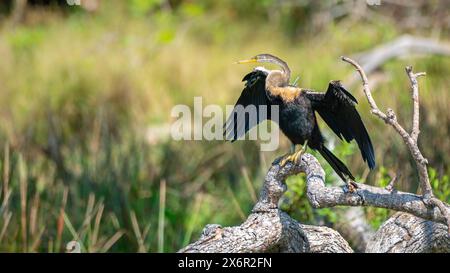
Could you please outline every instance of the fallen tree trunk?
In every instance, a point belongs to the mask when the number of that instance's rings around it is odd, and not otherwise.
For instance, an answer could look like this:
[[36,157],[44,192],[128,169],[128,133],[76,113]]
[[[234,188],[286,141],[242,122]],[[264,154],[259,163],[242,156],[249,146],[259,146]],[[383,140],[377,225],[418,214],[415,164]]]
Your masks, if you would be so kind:
[[[340,236],[338,232],[330,228],[321,226],[310,226],[301,224],[279,209],[278,206],[279,199],[286,190],[285,179],[294,172],[299,172],[301,168],[305,170],[308,165],[303,162],[297,169],[290,162],[283,168],[276,162],[270,169],[265,178],[265,181],[258,201],[254,207],[251,214],[244,223],[239,226],[222,228],[220,225],[206,225],[199,240],[180,250],[180,252],[353,252],[347,242]],[[306,169],[313,176],[316,169]],[[304,155],[308,158],[315,158],[309,155]]]
[[450,248],[450,237],[448,233],[446,225],[422,219],[406,213],[399,213],[401,212],[395,214],[383,224],[372,239],[368,243],[366,250],[366,252],[385,253],[417,253],[440,252],[449,252]]
[[[206,225],[199,240],[183,248],[179,252],[332,252],[353,252],[346,240],[336,231],[328,227],[303,225],[278,208],[279,199],[286,190],[285,179],[290,176],[305,172],[307,181],[307,196],[312,205],[317,208],[341,205],[354,206],[369,206],[389,208],[401,211],[408,211],[423,218],[446,223],[446,220],[438,208],[427,208],[421,196],[413,194],[388,190],[358,183],[358,189],[354,192],[348,191],[346,187],[325,187],[325,173],[316,158],[309,154],[304,154],[299,164],[293,164],[289,162],[282,168],[279,164],[279,160],[275,161],[268,172],[258,201],[246,221],[239,226],[225,228],[218,225]],[[386,250],[390,248],[376,246],[377,244],[385,246],[385,242],[395,242],[393,235],[380,229],[371,240],[366,251],[375,252]],[[407,250],[429,250],[434,248],[424,242],[422,248],[407,248]],[[440,250],[450,251],[450,246],[446,241],[442,241]],[[445,225],[427,221],[434,224],[441,230],[447,230]],[[434,241],[428,243],[434,245],[445,237],[441,236]],[[420,233],[416,236],[424,236],[428,233]]]

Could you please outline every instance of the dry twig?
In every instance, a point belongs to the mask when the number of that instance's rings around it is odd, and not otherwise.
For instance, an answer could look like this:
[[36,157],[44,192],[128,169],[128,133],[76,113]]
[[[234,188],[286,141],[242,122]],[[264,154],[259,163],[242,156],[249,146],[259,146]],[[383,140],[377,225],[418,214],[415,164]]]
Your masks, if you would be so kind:
[[354,66],[362,79],[363,90],[371,108],[371,113],[383,120],[386,123],[392,126],[401,137],[408,148],[415,162],[419,175],[419,179],[423,197],[423,201],[427,206],[434,207],[438,207],[442,214],[446,219],[446,223],[450,231],[450,214],[446,205],[438,199],[434,197],[429,179],[427,167],[428,161],[422,154],[418,146],[418,136],[420,131],[419,126],[419,90],[417,78],[421,76],[426,76],[425,72],[414,73],[411,66],[406,66],[406,72],[410,80],[412,90],[413,110],[413,115],[412,130],[410,135],[398,122],[396,116],[393,110],[388,108],[386,114],[381,111],[377,106],[375,101],[372,96],[367,77],[364,71],[357,62],[347,57],[342,56],[341,59],[346,62]]

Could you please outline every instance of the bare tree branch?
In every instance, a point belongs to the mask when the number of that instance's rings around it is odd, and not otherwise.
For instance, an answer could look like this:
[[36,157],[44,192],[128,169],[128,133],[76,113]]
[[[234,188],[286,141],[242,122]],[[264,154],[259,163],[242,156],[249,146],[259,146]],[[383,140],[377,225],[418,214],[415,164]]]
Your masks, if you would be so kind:
[[[446,56],[450,56],[450,45],[433,39],[412,36],[410,35],[403,35],[395,39],[372,49],[368,51],[355,54],[354,59],[358,60],[365,72],[369,75],[377,69],[383,64],[392,59],[396,58],[400,58],[404,56],[410,56],[413,54],[429,54]],[[355,82],[359,79],[353,75],[350,80],[351,84]]]
[[449,233],[450,233],[450,213],[446,204],[434,197],[429,179],[427,167],[428,161],[423,156],[418,146],[417,140],[419,132],[419,92],[417,78],[425,75],[425,72],[413,73],[411,66],[406,67],[406,72],[410,80],[412,88],[413,108],[413,127],[411,135],[397,122],[396,115],[392,109],[388,109],[386,114],[381,111],[377,106],[371,94],[366,74],[359,64],[355,61],[347,57],[341,56],[342,60],[349,63],[354,66],[360,75],[363,85],[363,90],[371,108],[371,113],[375,115],[393,127],[402,138],[407,147],[408,147],[418,169],[420,185],[422,192],[424,201],[428,206],[437,207],[445,218]]
[[398,175],[395,175],[390,181],[386,187],[385,188],[387,191],[392,192],[394,190],[394,186],[398,178]]
[[[434,208],[430,208],[423,200],[422,196],[410,193],[397,191],[389,191],[383,188],[357,183],[357,187],[356,192],[352,193],[348,192],[346,187],[328,187],[324,185],[325,177],[324,172],[319,163],[312,155],[307,154],[301,159],[309,166],[306,168],[307,180],[307,195],[310,202],[313,207],[318,208],[341,206],[368,206],[391,209],[393,210],[407,212],[419,217],[437,222],[446,223],[446,219],[445,215],[441,213],[440,209]],[[444,205],[446,211],[450,213],[450,206]],[[293,173],[299,172],[301,170],[295,170]]]
[[409,67],[406,67],[406,71],[410,80],[412,88],[413,111],[413,119],[411,136],[413,140],[413,141],[417,143],[419,132],[420,134],[419,123],[419,92],[417,78],[420,76],[425,76],[426,74],[425,72],[421,72],[414,74],[411,66],[407,66]]

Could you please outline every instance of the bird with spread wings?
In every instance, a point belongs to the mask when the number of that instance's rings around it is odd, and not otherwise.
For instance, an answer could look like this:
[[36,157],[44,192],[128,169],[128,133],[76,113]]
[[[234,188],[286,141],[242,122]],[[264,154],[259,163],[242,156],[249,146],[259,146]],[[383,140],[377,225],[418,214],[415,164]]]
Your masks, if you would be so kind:
[[[285,165],[288,161],[297,162],[308,147],[319,152],[330,165],[340,178],[346,182],[350,190],[354,190],[356,184],[352,183],[355,178],[345,164],[332,153],[325,145],[325,140],[321,133],[317,123],[316,114],[317,112],[320,116],[338,137],[348,142],[355,140],[360,150],[363,159],[372,170],[375,166],[375,155],[371,140],[360,116],[355,108],[357,101],[343,86],[339,81],[331,81],[325,93],[297,87],[289,84],[291,72],[286,62],[275,56],[268,54],[260,54],[250,59],[241,61],[237,63],[271,63],[279,66],[281,70],[269,70],[262,67],[258,67],[244,77],[245,86],[230,116],[224,126],[224,134],[227,140],[234,141],[246,134],[250,129],[264,120],[272,118],[268,107],[275,105],[279,106],[278,124],[281,130],[292,143],[291,152],[282,159],[281,166]],[[256,117],[252,118],[245,113],[248,106],[254,107],[256,111]],[[301,150],[295,151],[295,145],[302,145]],[[266,111],[262,116],[260,110],[262,106]]]

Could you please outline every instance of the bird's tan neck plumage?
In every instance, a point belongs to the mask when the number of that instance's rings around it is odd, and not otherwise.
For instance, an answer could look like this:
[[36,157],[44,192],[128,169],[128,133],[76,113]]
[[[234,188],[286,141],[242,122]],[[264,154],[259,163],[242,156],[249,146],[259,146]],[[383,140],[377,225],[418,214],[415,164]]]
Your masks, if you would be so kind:
[[270,92],[271,96],[280,97],[286,102],[291,102],[301,93],[301,89],[296,87],[290,86],[288,85],[289,79],[287,75],[282,71],[276,70],[272,70],[269,74],[266,79],[266,89]]
[[291,102],[295,100],[300,94],[301,92],[301,88],[290,86],[279,87],[273,86],[266,87],[271,94],[272,95],[281,97],[282,100],[286,102]]

